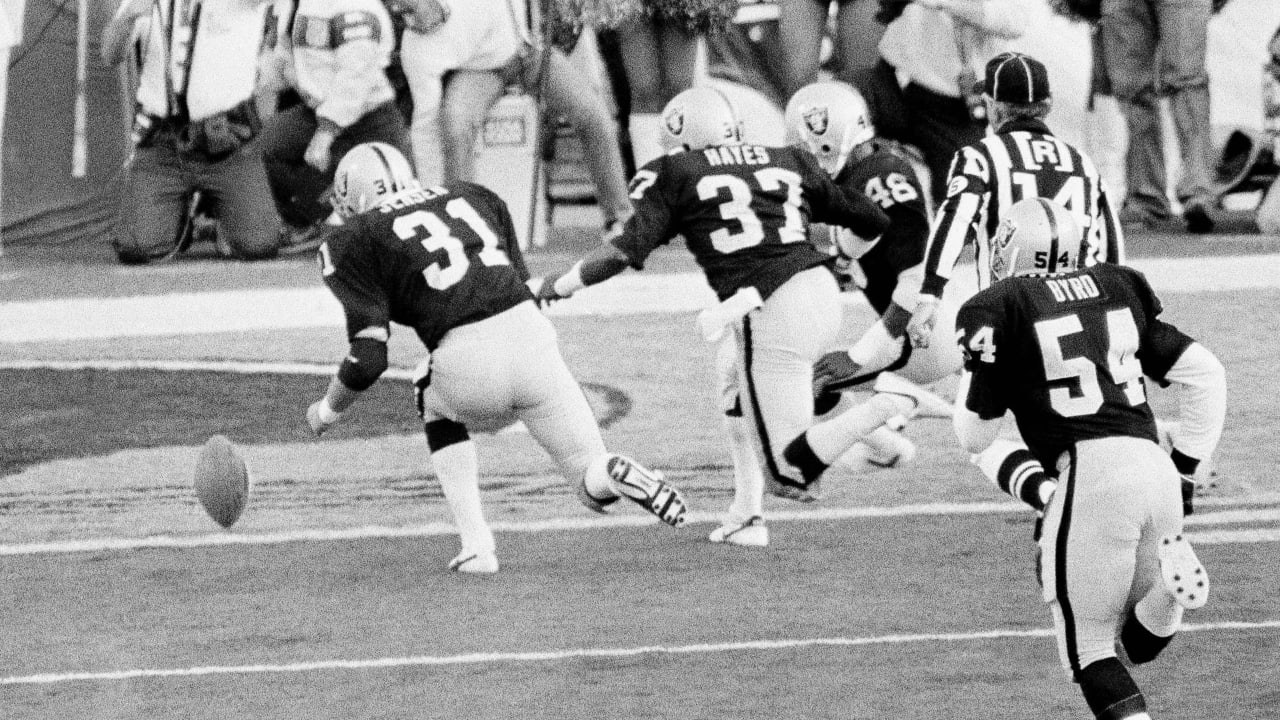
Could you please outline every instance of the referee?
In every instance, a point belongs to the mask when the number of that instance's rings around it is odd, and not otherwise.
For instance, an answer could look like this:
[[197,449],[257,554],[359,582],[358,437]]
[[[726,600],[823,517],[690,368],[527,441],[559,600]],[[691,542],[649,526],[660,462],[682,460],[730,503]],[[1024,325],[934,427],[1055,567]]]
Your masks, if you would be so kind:
[[[914,347],[926,348],[937,319],[940,298],[966,243],[975,247],[978,289],[991,285],[990,266],[991,241],[1011,206],[1023,199],[1041,197],[1068,209],[1082,232],[1077,256],[1084,267],[1101,262],[1124,263],[1124,241],[1115,210],[1093,160],[1053,135],[1043,121],[1052,106],[1047,70],[1041,62],[1020,53],[1001,53],[987,62],[982,92],[993,134],[959,150],[952,160],[945,196],[931,230],[924,262],[924,277],[917,305],[906,329]],[[1056,485],[1039,461],[1031,454],[1012,425],[990,447],[970,459],[999,489],[1041,511]],[[1050,265],[1047,257],[1043,259],[1046,271]]]
[[1043,120],[1052,107],[1047,68],[1034,58],[1018,53],[1001,53],[987,63],[982,91],[994,134],[960,149],[952,160],[945,197],[931,231],[926,254],[920,300],[907,329],[915,347],[927,347],[939,300],[966,243],[974,243],[979,290],[990,284],[988,259],[991,239],[1008,208],[1024,198],[1042,197],[1069,208],[1083,231],[1082,262],[1087,266],[1102,261],[1121,263],[1124,259],[1123,235],[1103,181],[1091,159],[1051,133]]

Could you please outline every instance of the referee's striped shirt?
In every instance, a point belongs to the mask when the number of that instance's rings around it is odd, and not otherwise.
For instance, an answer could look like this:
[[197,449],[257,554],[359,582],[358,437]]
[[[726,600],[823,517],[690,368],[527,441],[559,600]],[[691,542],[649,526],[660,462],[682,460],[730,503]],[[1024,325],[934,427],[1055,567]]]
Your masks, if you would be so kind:
[[988,287],[991,281],[989,264],[990,242],[1006,209],[1018,201],[1030,197],[1043,197],[1063,205],[1073,213],[1084,232],[1081,253],[1085,266],[1103,262],[1124,263],[1124,240],[1116,212],[1094,163],[1077,149],[1055,137],[1040,120],[1017,120],[1004,125],[998,132],[957,152],[949,173],[946,197],[931,229],[925,261],[925,278],[920,292],[940,297],[967,242],[974,244],[979,289]]

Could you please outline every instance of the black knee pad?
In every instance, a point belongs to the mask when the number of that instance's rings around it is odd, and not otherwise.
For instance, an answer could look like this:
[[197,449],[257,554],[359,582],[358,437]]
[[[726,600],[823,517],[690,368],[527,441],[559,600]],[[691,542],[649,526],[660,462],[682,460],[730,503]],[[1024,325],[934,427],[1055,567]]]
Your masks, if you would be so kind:
[[1086,701],[1097,720],[1122,720],[1140,712],[1146,712],[1145,699],[1130,675],[1121,662],[1114,656],[1092,663],[1078,672],[1076,678]]
[[1156,635],[1142,625],[1132,610],[1131,610],[1122,628],[1120,637],[1122,646],[1131,661],[1135,664],[1142,664],[1155,659],[1173,639],[1172,635],[1165,637]]
[[425,423],[424,427],[429,448],[433,453],[455,444],[465,442],[470,439],[465,425],[449,419],[438,419]]

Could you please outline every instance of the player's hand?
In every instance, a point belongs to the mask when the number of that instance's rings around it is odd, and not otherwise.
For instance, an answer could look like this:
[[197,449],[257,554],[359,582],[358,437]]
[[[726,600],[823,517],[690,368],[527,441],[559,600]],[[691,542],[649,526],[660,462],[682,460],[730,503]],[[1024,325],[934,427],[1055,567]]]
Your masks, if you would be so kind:
[[1196,487],[1196,482],[1191,478],[1187,476],[1181,476],[1181,492],[1183,513],[1184,517],[1193,514],[1194,510],[1193,504]]
[[933,296],[922,293],[910,320],[907,325],[906,331],[914,348],[927,348],[937,319],[939,299]]
[[324,432],[338,422],[340,415],[334,413],[326,419],[325,414],[321,409],[324,404],[324,398],[311,404],[306,413],[306,418],[311,430],[316,437],[322,436]]
[[535,278],[528,281],[528,285],[536,301],[540,307],[544,307],[555,301],[565,299],[565,297],[557,293],[555,289],[555,278]]
[[814,364],[813,383],[813,393],[816,398],[823,395],[831,385],[857,377],[860,371],[860,366],[851,359],[846,351],[834,351],[824,355]]
[[330,132],[320,129],[315,132],[304,153],[304,160],[312,167],[322,172],[327,171],[331,162],[331,147],[334,141],[334,135]]

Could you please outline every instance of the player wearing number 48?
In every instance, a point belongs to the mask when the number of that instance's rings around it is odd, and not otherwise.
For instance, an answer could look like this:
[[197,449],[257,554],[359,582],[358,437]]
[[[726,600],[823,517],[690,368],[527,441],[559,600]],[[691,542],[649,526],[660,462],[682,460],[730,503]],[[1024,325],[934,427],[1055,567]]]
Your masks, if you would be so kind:
[[[1097,718],[1150,720],[1143,695],[1116,654],[1117,642],[1134,665],[1154,660],[1178,631],[1184,610],[1203,606],[1209,590],[1207,574],[1181,532],[1191,502],[1178,481],[1193,474],[1200,459],[1211,457],[1223,429],[1226,392],[1223,366],[1209,350],[1160,318],[1162,305],[1140,271],[1107,262],[1081,268],[1080,231],[1067,209],[1040,197],[1012,204],[992,241],[989,268],[993,284],[964,303],[956,315],[957,335],[966,358],[953,419],[957,435],[966,451],[980,453],[994,441],[1006,412],[1012,414],[1032,454],[1059,481],[1044,511],[1038,564],[1044,600],[1051,605],[1061,659]],[[1180,430],[1170,455],[1161,450],[1144,377],[1180,386]]]
[[[814,451],[796,464],[784,450],[811,427],[814,411],[812,387],[813,363],[835,343],[841,322],[839,291],[831,266],[835,259],[808,242],[809,225],[813,220],[843,227],[863,239],[877,239],[889,224],[885,213],[863,195],[837,186],[809,152],[798,147],[767,147],[742,142],[740,117],[729,99],[711,87],[695,87],[672,98],[660,116],[666,153],[638,170],[630,188],[636,211],[621,233],[561,274],[537,282],[536,295],[546,303],[571,296],[583,287],[600,283],[630,267],[640,270],[653,250],[682,235],[721,303],[699,316],[705,339],[719,342],[719,394],[734,468],[735,496],[722,525],[710,534],[711,541],[759,547],[769,543],[761,512],[766,474],[779,485],[805,491],[816,481]],[[808,440],[816,453],[830,463],[886,419],[865,418]],[[910,400],[881,397],[873,408],[887,417],[915,406]]]

